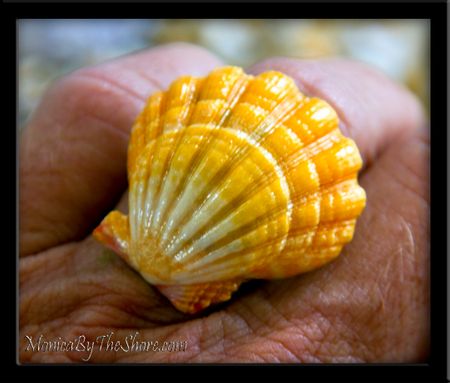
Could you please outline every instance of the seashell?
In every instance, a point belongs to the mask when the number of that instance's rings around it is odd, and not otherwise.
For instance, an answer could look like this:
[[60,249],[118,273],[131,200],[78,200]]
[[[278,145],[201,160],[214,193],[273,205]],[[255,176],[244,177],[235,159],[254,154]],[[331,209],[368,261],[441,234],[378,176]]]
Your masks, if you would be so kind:
[[290,77],[273,70],[253,77],[237,67],[225,67],[214,70],[205,79],[185,76],[174,81],[167,91],[153,94],[133,125],[128,152],[129,216],[113,210],[94,231],[95,238],[115,251],[148,282],[157,287],[180,311],[194,313],[216,303],[228,300],[233,292],[246,280],[286,278],[318,268],[338,256],[343,246],[352,239],[357,218],[365,207],[365,192],[357,183],[357,174],[363,163],[355,142],[341,134],[336,113],[324,100],[303,96]]

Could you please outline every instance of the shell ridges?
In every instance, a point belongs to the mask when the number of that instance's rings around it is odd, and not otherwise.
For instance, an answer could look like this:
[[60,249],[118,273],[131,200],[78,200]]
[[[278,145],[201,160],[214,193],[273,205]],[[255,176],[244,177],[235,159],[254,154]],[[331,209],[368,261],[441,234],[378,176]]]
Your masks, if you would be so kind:
[[181,311],[196,312],[212,304],[228,299],[243,281],[254,278],[272,279],[294,275],[314,269],[335,258],[352,238],[356,220],[365,206],[365,193],[356,180],[362,161],[356,144],[340,132],[338,116],[331,106],[321,99],[307,97],[299,92],[293,80],[280,72],[266,72],[257,76],[246,75],[240,67],[217,68],[204,78],[184,76],[174,81],[167,91],[153,94],[133,125],[128,152],[129,217],[117,212],[111,212],[94,232],[95,238],[116,251],[151,284],[156,285]]

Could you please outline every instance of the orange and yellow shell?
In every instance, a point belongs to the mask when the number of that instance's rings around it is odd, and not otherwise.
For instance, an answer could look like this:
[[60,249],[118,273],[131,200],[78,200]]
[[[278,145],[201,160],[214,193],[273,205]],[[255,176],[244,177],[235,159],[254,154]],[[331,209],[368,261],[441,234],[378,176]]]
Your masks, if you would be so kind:
[[242,282],[251,279],[271,279],[287,277],[312,270],[334,259],[353,236],[356,220],[365,206],[365,192],[357,183],[357,174],[363,163],[354,142],[340,133],[336,112],[322,99],[307,97],[300,92],[291,78],[274,70],[253,77],[237,67],[225,67],[214,70],[206,78],[182,77],[173,82],[167,91],[153,94],[133,126],[128,152],[129,216],[112,211],[94,231],[95,237],[120,255],[151,284],[156,286],[180,311],[194,313],[212,304],[227,300]]

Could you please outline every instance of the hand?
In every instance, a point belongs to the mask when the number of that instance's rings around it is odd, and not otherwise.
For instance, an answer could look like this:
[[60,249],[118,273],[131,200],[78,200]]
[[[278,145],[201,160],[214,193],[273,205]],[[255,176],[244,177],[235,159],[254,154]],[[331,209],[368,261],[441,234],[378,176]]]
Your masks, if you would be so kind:
[[[250,284],[235,295],[229,303],[194,317],[180,313],[161,295],[118,257],[93,239],[91,232],[120,199],[126,204],[126,151],[132,123],[150,94],[168,85],[181,74],[204,76],[221,62],[201,48],[184,44],[173,44],[144,51],[96,66],[79,70],[60,80],[49,89],[21,137],[20,154],[20,362],[62,362],[87,360],[94,362],[421,362],[428,356],[429,328],[428,246],[429,240],[429,148],[427,127],[419,104],[410,93],[381,74],[359,63],[341,59],[309,61],[280,58],[269,59],[248,69],[253,74],[272,69],[281,71],[294,78],[303,92],[326,100],[338,111],[343,133],[353,138],[360,149],[365,165],[360,175],[360,183],[367,192],[367,206],[357,224],[354,238],[335,261],[315,271],[289,279]],[[98,351],[98,342],[93,353],[73,351],[46,352],[25,350],[31,341],[72,340],[84,335],[86,342],[111,333],[113,342],[137,333],[137,341],[187,341],[186,352]]]

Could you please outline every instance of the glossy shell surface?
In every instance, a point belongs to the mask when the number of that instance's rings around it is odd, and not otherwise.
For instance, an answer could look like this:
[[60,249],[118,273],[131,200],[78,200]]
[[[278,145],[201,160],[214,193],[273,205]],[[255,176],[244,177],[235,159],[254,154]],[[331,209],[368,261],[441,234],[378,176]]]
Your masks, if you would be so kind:
[[245,74],[240,67],[217,68],[205,78],[182,77],[173,82],[167,91],[153,94],[133,126],[128,150],[129,216],[112,211],[94,231],[94,236],[119,254],[150,283],[156,286],[181,311],[194,313],[214,303],[227,300],[242,282],[251,279],[272,279],[293,276],[316,268],[334,259],[353,236],[356,220],[365,206],[365,191],[357,184],[357,173],[363,163],[354,141],[340,134],[336,112],[322,99],[307,97],[300,92],[291,78],[281,73],[272,71],[253,76]]

